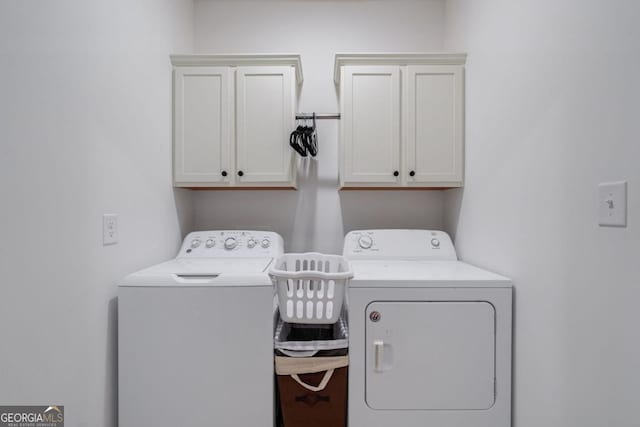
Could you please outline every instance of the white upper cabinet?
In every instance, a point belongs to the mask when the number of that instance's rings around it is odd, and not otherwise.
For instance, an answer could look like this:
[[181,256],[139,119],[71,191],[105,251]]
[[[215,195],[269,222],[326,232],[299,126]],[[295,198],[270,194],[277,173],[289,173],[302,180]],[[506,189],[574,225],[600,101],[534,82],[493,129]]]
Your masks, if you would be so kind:
[[296,182],[293,151],[289,146],[289,134],[294,129],[297,89],[302,81],[302,70],[299,55],[171,55],[174,69],[174,185],[178,187],[201,187],[205,188],[276,187],[295,188]]
[[340,179],[341,187],[440,188],[463,186],[464,152],[464,72],[465,54],[337,54],[334,79],[340,85],[341,125],[341,146]]
[[401,110],[400,99],[400,71],[398,67],[345,66],[342,75],[342,91],[341,106],[343,123],[341,140],[350,142],[343,145],[343,178],[344,183],[373,183],[377,185],[397,185],[400,181],[400,114]]
[[222,184],[228,184],[231,167],[231,91],[232,87],[229,67],[182,67],[175,70],[174,121],[174,173],[176,182],[194,182]]
[[237,182],[254,184],[259,183],[287,183],[291,181],[292,169],[292,151],[288,144],[290,133],[293,129],[295,121],[294,103],[295,83],[291,67],[238,67],[236,74],[236,110],[237,132],[236,144],[237,164]]
[[460,186],[463,180],[463,158],[464,100],[462,70],[462,66],[408,66],[406,74],[407,87],[406,92],[406,121],[407,125],[405,159],[406,171],[408,169],[407,184],[413,186],[430,185],[434,183],[440,186]]

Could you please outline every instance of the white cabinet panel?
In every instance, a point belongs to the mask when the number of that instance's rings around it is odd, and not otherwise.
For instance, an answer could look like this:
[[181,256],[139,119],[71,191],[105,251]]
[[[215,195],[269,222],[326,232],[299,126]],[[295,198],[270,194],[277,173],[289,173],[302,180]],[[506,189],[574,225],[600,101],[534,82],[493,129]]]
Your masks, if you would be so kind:
[[393,185],[399,183],[400,155],[400,67],[386,67],[350,66],[343,69],[342,94],[341,100],[342,108],[342,171],[341,178],[343,186],[362,184]]
[[295,188],[296,182],[293,151],[289,146],[289,134],[294,128],[297,90],[303,79],[300,54],[201,54],[195,55],[170,55],[174,69],[174,186],[192,188],[249,187],[270,187]]
[[462,74],[462,66],[409,66],[407,70],[407,104],[406,111],[407,117],[406,148],[406,178],[409,185],[439,184],[446,185],[462,184],[463,174],[463,104],[464,100]]
[[364,54],[336,54],[334,80],[340,84],[341,136],[340,182],[342,187],[429,188],[457,187],[463,185],[464,153],[464,65],[467,54]]
[[367,320],[372,312],[379,312],[379,320],[366,322],[366,401],[369,408],[384,410],[487,410],[493,405],[495,397],[495,309],[489,302],[372,302],[367,308]]
[[230,131],[231,117],[231,75],[228,67],[183,67],[175,70],[174,93],[174,178],[176,183],[200,182],[225,185],[230,182],[232,160]]
[[292,67],[279,66],[277,67],[238,67],[236,74],[237,90],[236,104],[237,136],[236,151],[237,159],[237,182],[246,185],[270,183],[292,183],[292,152],[288,145],[289,135],[294,126],[294,103],[295,85]]

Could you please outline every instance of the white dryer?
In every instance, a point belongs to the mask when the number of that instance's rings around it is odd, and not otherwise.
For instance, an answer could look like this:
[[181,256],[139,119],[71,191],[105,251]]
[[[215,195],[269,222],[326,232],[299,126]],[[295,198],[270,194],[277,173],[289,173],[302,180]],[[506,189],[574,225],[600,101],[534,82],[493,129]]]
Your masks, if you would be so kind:
[[120,427],[152,426],[156,427],[247,426],[271,426],[273,418],[273,343],[274,293],[268,270],[274,259],[283,253],[283,240],[277,233],[256,231],[204,231],[188,234],[176,259],[146,269],[126,277],[119,286],[119,338],[118,399]]
[[512,285],[509,279],[458,261],[450,236],[441,231],[417,230],[367,230],[350,232],[345,239],[343,255],[350,259],[355,275],[351,281],[348,293],[350,339],[349,406],[349,426],[386,427],[395,425],[405,427],[507,427],[511,425],[511,363]]

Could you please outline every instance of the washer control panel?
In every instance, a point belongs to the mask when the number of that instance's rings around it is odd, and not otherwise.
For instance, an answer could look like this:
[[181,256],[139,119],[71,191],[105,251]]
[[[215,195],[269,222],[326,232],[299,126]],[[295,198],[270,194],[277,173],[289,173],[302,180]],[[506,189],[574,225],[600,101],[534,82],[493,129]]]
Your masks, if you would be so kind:
[[408,259],[439,260],[457,260],[455,249],[449,236],[445,231],[429,230],[403,230],[385,229],[383,230],[360,230],[349,232],[346,236],[344,242],[343,255],[350,259]]
[[284,253],[282,236],[274,232],[264,231],[234,230],[195,231],[186,236],[177,258],[229,258],[278,257]]

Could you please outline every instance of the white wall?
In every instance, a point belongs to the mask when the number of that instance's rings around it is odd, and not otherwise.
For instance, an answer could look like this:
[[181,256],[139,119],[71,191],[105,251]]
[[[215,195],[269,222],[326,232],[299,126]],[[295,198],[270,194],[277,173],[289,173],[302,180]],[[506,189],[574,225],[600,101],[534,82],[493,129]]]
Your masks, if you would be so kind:
[[[446,192],[446,225],[455,236],[458,251],[464,259],[512,277],[515,282],[515,373],[514,427],[567,427],[638,426],[638,391],[640,387],[640,310],[636,307],[640,297],[640,240],[638,187],[640,182],[638,125],[640,76],[640,3],[631,1],[573,0],[562,1],[447,0],[447,49],[469,51],[466,76],[466,188]],[[612,180],[629,180],[628,228],[600,228],[597,224],[597,183]]]
[[[443,45],[444,0],[349,0],[341,1],[309,0],[237,1],[196,1],[196,51],[200,53],[239,53],[292,52],[301,54],[305,79],[300,100],[299,111],[327,113],[338,111],[336,88],[332,79],[335,52],[363,51],[367,52],[440,51]],[[344,233],[355,228],[372,227],[442,227],[443,197],[441,192],[404,191],[400,192],[352,191],[338,192],[337,151],[338,121],[320,121],[318,125],[320,152],[318,161],[301,166],[299,191],[204,191],[194,194],[195,228],[247,228],[272,229],[282,234],[288,251],[316,250],[328,252],[341,252]]]
[[[71,427],[116,426],[116,284],[119,278],[141,267],[173,256],[183,233],[190,229],[190,192],[173,191],[171,183],[171,67],[168,55],[174,51],[190,51],[193,46],[193,5],[190,0],[96,1],[64,0],[49,2],[27,0],[0,3],[0,273],[0,404],[65,404],[66,424]],[[120,239],[119,245],[102,247],[102,213],[119,213]]]

